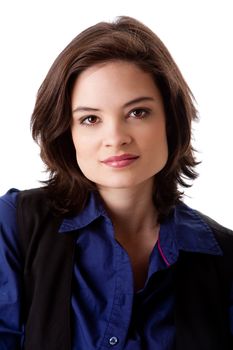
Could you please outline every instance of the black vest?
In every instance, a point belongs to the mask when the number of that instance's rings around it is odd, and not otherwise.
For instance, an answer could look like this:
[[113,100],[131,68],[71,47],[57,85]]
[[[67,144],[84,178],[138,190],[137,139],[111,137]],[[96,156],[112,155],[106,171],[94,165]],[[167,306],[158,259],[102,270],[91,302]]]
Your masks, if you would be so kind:
[[[20,238],[24,260],[23,293],[23,321],[25,325],[25,350],[71,350],[72,335],[71,316],[71,287],[76,237],[75,231],[65,235],[58,234],[58,230],[63,218],[54,216],[43,189],[36,189],[20,192],[18,198],[17,215]],[[190,253],[181,251],[177,262],[172,268],[175,274],[174,292],[176,300],[175,305],[176,350],[233,350],[233,338],[230,334],[228,310],[230,289],[233,278],[233,236],[231,231],[221,226],[209,218],[199,213],[206,222],[212,229],[224,253],[223,257],[197,253]],[[159,271],[160,276],[162,279],[164,271]]]

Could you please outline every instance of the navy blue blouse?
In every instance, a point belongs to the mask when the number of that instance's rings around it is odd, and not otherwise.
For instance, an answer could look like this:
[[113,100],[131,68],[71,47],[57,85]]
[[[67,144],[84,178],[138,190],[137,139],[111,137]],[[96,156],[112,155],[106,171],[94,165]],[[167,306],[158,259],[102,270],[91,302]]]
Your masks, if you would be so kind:
[[[68,234],[74,230],[78,232],[77,238],[71,306],[72,310],[73,338],[73,350],[100,350],[113,348],[117,350],[137,350],[142,349],[171,350],[175,349],[174,304],[174,297],[172,293],[173,273],[169,267],[176,262],[181,250],[206,254],[221,255],[222,252],[211,230],[202,220],[195,211],[184,204],[176,206],[171,216],[161,224],[158,240],[150,256],[147,280],[143,289],[135,293],[133,285],[133,276],[130,261],[126,251],[115,239],[113,226],[101,203],[92,195],[85,209],[77,216],[63,221],[57,234]],[[22,349],[24,334],[24,325],[20,323],[20,302],[21,284],[20,275],[23,268],[20,255],[16,221],[16,203],[18,191],[13,189],[0,198],[0,350],[11,350]],[[233,334],[233,291],[229,297],[229,326]],[[157,271],[166,269],[166,277],[162,282],[158,277]]]

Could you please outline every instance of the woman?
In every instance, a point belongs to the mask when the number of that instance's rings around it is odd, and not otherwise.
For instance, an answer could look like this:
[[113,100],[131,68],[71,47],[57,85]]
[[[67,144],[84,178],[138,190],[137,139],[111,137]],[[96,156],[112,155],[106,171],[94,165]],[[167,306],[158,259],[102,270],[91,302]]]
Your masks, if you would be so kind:
[[111,348],[129,350],[147,349],[168,350],[232,349],[233,317],[232,268],[232,232],[184,204],[179,186],[188,187],[186,180],[196,179],[194,150],[191,145],[191,122],[197,118],[192,95],[178,68],[164,45],[152,31],[133,18],[121,17],[114,23],[98,23],[79,34],[56,59],[39,90],[32,118],[32,134],[41,147],[41,155],[51,176],[43,188],[26,191],[11,190],[1,198],[0,337],[0,349],[73,349],[86,350]]

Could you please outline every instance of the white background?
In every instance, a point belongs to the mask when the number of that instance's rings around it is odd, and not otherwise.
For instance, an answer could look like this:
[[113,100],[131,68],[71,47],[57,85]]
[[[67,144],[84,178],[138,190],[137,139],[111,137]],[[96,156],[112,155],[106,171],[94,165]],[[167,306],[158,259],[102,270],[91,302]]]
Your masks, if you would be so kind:
[[224,225],[233,228],[232,200],[233,196],[232,174],[233,128],[233,100],[232,96],[233,72],[233,13],[231,0],[212,1],[208,0],[170,0],[138,1],[116,0],[80,1],[64,0],[60,1],[38,0],[5,0],[0,3],[0,167],[0,195],[12,187],[22,189],[39,186],[39,180],[46,179],[42,162],[39,157],[39,150],[32,140],[30,134],[30,118],[33,108],[37,91],[53,61],[63,48],[83,29],[102,20],[111,20],[120,15],[128,15],[136,18],[148,25],[165,43],[181,70],[196,98],[201,121],[194,125],[195,145],[199,152],[198,159],[203,161],[199,169],[200,177],[195,182],[191,190],[186,190],[185,202],[211,216]]

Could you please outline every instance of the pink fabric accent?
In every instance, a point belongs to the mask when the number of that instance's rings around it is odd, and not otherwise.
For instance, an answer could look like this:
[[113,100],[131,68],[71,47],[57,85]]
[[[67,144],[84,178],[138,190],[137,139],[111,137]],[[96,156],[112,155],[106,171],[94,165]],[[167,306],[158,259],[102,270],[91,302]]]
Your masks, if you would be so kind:
[[161,255],[165,263],[166,263],[167,267],[171,266],[170,265],[165,256],[161,248],[160,243],[160,236],[158,239],[158,248]]

